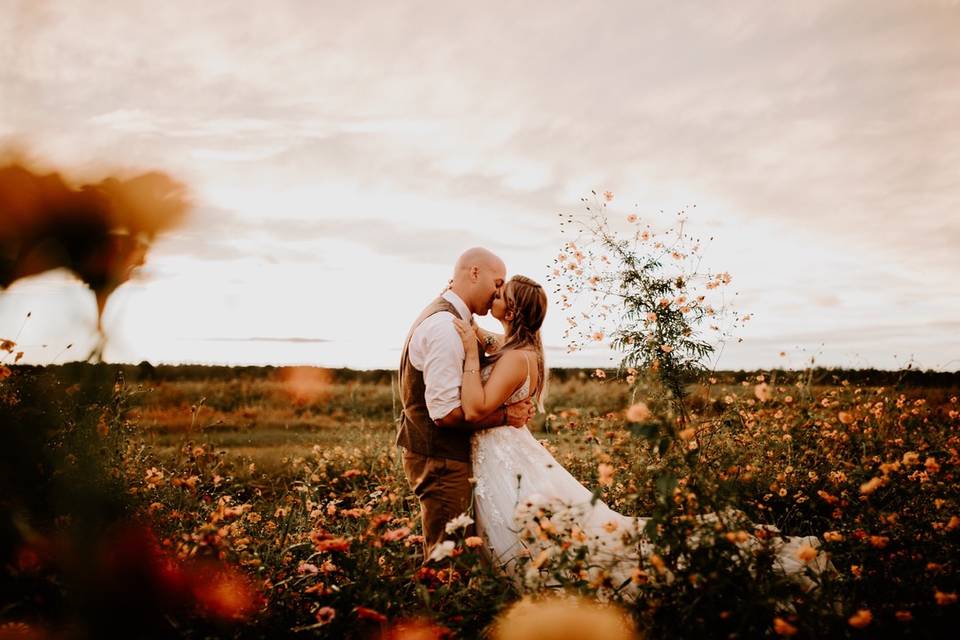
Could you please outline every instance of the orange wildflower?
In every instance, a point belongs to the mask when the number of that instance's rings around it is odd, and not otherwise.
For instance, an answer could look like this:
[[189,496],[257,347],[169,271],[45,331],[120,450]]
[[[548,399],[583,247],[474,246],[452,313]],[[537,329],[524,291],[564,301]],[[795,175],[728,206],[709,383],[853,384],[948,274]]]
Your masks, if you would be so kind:
[[357,616],[358,619],[370,620],[381,624],[387,622],[387,617],[373,609],[361,606],[354,607],[354,612]]
[[551,553],[549,549],[543,549],[531,563],[531,567],[535,569],[539,569],[549,560]]
[[440,639],[451,637],[452,633],[449,628],[434,624],[425,620],[407,620],[396,623],[386,630],[383,635],[379,636],[381,640],[442,640]]
[[741,543],[746,542],[749,538],[749,534],[745,531],[739,530],[737,531],[731,531],[726,533],[725,537],[729,542],[734,543]]
[[910,467],[919,463],[919,455],[915,452],[910,451],[903,454],[902,463]]
[[816,559],[819,552],[808,544],[803,544],[798,549],[796,554],[798,559],[805,563],[809,563]]
[[860,490],[861,494],[867,495],[871,494],[878,488],[883,485],[883,481],[880,477],[875,477],[862,484],[861,485]]
[[848,619],[849,625],[855,628],[860,629],[867,627],[872,621],[872,613],[867,609],[860,609]]
[[775,617],[773,623],[774,632],[778,635],[789,637],[795,635],[798,631],[797,627],[796,627],[779,617]]
[[879,536],[875,535],[869,537],[870,545],[878,549],[886,547],[889,541],[889,538],[885,536]]
[[329,624],[336,616],[336,611],[333,607],[325,606],[317,610],[316,615],[317,622],[321,625]]
[[349,550],[350,546],[349,540],[342,538],[330,538],[332,539],[320,540],[314,540],[314,546],[317,552],[345,552]]
[[410,531],[409,527],[401,527],[386,532],[381,535],[381,539],[385,542],[394,542],[402,540],[409,535]]
[[662,558],[658,554],[652,553],[649,557],[649,561],[651,565],[655,568],[658,573],[663,574],[666,572],[666,565]]

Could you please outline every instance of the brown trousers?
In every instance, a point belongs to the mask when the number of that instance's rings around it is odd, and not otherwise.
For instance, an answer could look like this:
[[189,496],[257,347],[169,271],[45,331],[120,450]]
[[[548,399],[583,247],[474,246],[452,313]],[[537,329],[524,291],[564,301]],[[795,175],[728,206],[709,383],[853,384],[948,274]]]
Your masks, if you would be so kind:
[[[405,450],[403,457],[403,468],[408,481],[420,503],[422,526],[424,538],[424,560],[428,559],[433,547],[447,538],[445,527],[448,522],[457,516],[470,510],[472,498],[472,467],[471,463],[445,458],[426,456]],[[467,536],[475,535],[475,529],[472,524],[466,531]]]

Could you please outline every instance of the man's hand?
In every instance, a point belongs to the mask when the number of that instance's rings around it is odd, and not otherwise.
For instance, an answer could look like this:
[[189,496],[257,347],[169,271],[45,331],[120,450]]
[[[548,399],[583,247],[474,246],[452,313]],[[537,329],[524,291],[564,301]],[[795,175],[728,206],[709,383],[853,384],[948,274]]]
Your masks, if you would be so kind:
[[507,424],[516,428],[524,427],[536,413],[536,408],[530,399],[517,403],[506,406],[506,414]]

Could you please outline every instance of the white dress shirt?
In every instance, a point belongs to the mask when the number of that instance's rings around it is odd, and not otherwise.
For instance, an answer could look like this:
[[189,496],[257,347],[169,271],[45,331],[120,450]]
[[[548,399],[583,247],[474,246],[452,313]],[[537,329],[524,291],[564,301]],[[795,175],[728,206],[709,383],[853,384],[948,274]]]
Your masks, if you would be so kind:
[[[434,420],[440,420],[462,404],[460,399],[465,353],[461,339],[453,323],[454,316],[450,312],[443,311],[430,316],[416,328],[411,338],[408,349],[408,356],[413,367],[422,372],[425,385],[425,399],[430,417]],[[472,315],[463,300],[451,290],[447,290],[441,296],[453,305],[464,321],[471,322]]]

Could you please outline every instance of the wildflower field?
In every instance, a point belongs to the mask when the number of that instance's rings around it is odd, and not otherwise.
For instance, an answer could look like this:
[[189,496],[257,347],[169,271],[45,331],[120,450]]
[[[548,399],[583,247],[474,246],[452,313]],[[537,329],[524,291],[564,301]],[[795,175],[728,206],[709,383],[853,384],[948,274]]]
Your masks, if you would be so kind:
[[[392,444],[399,407],[391,373],[301,368],[162,367],[73,364],[55,367],[5,367],[0,387],[2,426],[2,599],[0,637],[368,637],[379,638],[482,637],[510,604],[561,589],[624,610],[643,637],[947,637],[960,621],[960,488],[960,377],[957,373],[808,371],[721,372],[686,388],[687,428],[676,434],[675,404],[659,400],[640,372],[555,370],[546,409],[530,427],[561,463],[611,507],[625,514],[651,516],[650,538],[656,552],[638,561],[627,588],[597,570],[543,513],[538,535],[561,551],[528,563],[553,586],[539,590],[503,576],[483,561],[476,544],[453,532],[455,545],[448,557],[422,565],[417,507]],[[771,552],[751,523],[775,525],[786,535],[816,535],[823,545],[803,550],[806,562],[826,553],[836,571],[817,577],[811,590],[776,573]],[[736,543],[749,535],[762,543],[745,559]],[[696,517],[709,513],[739,513],[713,521]]]

